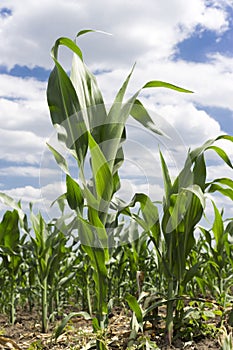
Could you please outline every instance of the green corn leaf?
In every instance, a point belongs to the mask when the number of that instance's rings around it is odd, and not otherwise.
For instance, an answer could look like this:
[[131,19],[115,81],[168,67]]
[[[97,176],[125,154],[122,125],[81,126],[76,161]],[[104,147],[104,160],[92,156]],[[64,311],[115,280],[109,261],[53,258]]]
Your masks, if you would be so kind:
[[51,115],[52,123],[55,125],[62,125],[70,116],[74,115],[80,111],[80,106],[78,98],[72,83],[66,73],[58,62],[55,62],[56,64],[52,72],[51,73],[48,81],[47,94],[48,103]]
[[113,103],[110,109],[107,118],[107,122],[103,126],[102,134],[103,133],[102,141],[106,140],[111,142],[102,143],[101,148],[106,158],[109,159],[109,165],[112,170],[113,174],[116,174],[115,180],[118,180],[114,183],[116,184],[114,193],[119,187],[119,178],[116,172],[122,164],[124,159],[124,156],[121,144],[125,141],[126,135],[125,127],[125,123],[130,113],[124,113],[123,105],[122,104],[128,84],[133,72],[135,65],[134,65],[130,73],[127,77],[117,94]]
[[147,225],[148,230],[150,230],[152,229],[154,225],[156,225],[159,219],[159,215],[157,207],[155,206],[148,196],[142,193],[139,193],[134,196],[132,203],[134,206],[136,202],[139,202],[143,217]]
[[25,215],[21,208],[20,204],[16,202],[13,198],[4,193],[0,192],[0,198],[1,202],[10,207],[13,209],[17,210],[20,219],[21,225],[22,226],[24,226],[24,223]]
[[160,150],[160,157],[162,169],[163,178],[165,199],[166,205],[169,205],[169,199],[172,187],[172,184],[171,179],[169,173],[169,171],[164,158]]
[[164,215],[162,221],[162,226],[164,234],[170,234],[174,231],[182,231],[183,233],[183,226],[181,229],[181,225],[183,225],[183,218],[186,212],[188,199],[187,194],[184,192],[186,191],[182,191],[175,195],[176,194],[174,194],[170,196],[171,204],[167,209],[167,215]]
[[157,127],[156,126],[155,122],[152,119],[146,109],[141,102],[137,99],[136,99],[133,105],[130,113],[132,117],[144,126],[144,127],[161,136],[165,136],[165,133]]
[[143,316],[141,308],[137,301],[137,299],[133,296],[129,294],[126,294],[125,298],[129,306],[134,313],[135,313],[138,323],[142,325],[143,321]]
[[216,138],[216,140],[221,140],[219,139],[228,140],[232,142],[233,142],[233,136],[227,134],[225,135],[221,135]]
[[124,114],[125,116],[125,120],[127,119],[130,114],[138,121],[143,125],[148,128],[148,129],[161,135],[162,131],[158,129],[149,115],[145,110],[143,106],[140,101],[139,102],[137,98],[141,91],[146,88],[151,88],[160,87],[172,89],[180,92],[191,93],[192,93],[192,91],[181,88],[172,84],[160,81],[152,81],[148,82],[131,97],[124,106],[125,110]]
[[95,316],[92,320],[93,329],[95,333],[96,333],[101,330],[101,328],[99,324],[98,320]]
[[[201,146],[195,149],[191,152],[190,153],[190,157],[192,162],[201,154],[207,150],[207,149],[211,149],[211,148],[216,141],[221,140],[227,140],[233,142],[233,136],[227,135],[221,135],[217,137],[218,138],[208,140]],[[231,167],[232,167],[231,162],[229,162],[229,157],[224,155],[225,151],[224,153],[219,152],[221,153],[223,157],[220,157]],[[214,148],[212,149],[216,151],[216,149]]]
[[[120,110],[123,99],[131,77],[133,73],[135,66],[135,64],[134,64],[129,74],[125,80],[123,84],[118,92],[116,96],[112,107],[114,110],[114,114],[116,114],[116,108],[118,108],[118,112]],[[111,115],[111,111],[109,114]]]
[[[91,73],[87,67],[83,62],[82,57],[74,53],[70,78],[77,94],[80,104],[84,118],[94,138],[98,144],[101,144],[104,140],[108,133],[105,129],[107,124],[107,114],[102,95],[97,83],[95,76]],[[78,33],[76,37],[78,37],[81,35],[92,32],[101,32],[89,29],[87,30],[83,30]]]
[[65,208],[66,194],[63,194],[61,195],[51,203],[50,207],[51,207],[56,203],[58,203],[58,205],[62,213],[64,213]]
[[55,340],[57,340],[60,335],[63,334],[64,330],[66,326],[70,320],[71,318],[76,317],[82,317],[86,320],[90,320],[91,318],[91,316],[86,312],[72,312],[64,318],[58,327],[56,328],[54,336]]
[[78,209],[81,211],[82,211],[84,202],[82,191],[79,185],[71,176],[67,175],[66,178],[66,185],[67,189],[66,196],[68,203],[71,209],[75,210]]
[[86,202],[88,208],[92,208],[94,210],[98,211],[100,206],[100,205],[99,201],[88,187],[89,186],[84,183],[84,178],[82,184],[83,184],[83,188],[82,193],[83,191],[83,197],[85,198]]
[[206,166],[203,152],[199,157],[197,157],[194,165],[193,174],[193,183],[200,186],[200,187],[204,192],[206,181]]
[[[98,211],[91,207],[88,207],[88,213],[89,223],[92,227],[93,226],[94,233],[98,238],[99,242],[101,242],[102,247],[107,247],[108,241],[108,236],[106,232],[106,229],[101,220],[100,221],[99,213]],[[108,260],[107,256],[106,259]]]
[[[107,116],[105,107],[102,95],[99,89],[95,76],[90,72],[86,66],[78,56],[74,54],[72,65],[71,74],[70,78],[75,90],[78,97],[81,109],[87,113],[88,117],[89,125],[90,129],[100,126],[104,125]],[[98,112],[98,114],[95,113]]]
[[77,273],[75,270],[73,273],[71,273],[67,276],[60,279],[58,284],[64,288],[67,283],[74,279]]
[[227,186],[233,189],[233,180],[232,180],[229,178],[216,178],[218,179],[213,179],[215,180],[210,183],[207,183],[207,187],[208,186],[214,183],[219,183]]
[[42,281],[46,278],[48,274],[47,261],[45,261],[45,259],[41,257],[38,262],[38,263],[40,267],[40,273],[39,277],[41,281],[42,284]]
[[185,89],[169,83],[161,81],[149,81],[151,82],[147,82],[143,87],[143,89],[146,88],[150,88],[159,87],[166,88],[178,91],[178,92],[189,93],[193,93],[192,91]]
[[198,198],[203,209],[205,208],[205,197],[202,190],[200,186],[196,184],[193,185],[182,189],[185,191],[188,191],[192,193]]
[[216,208],[216,204],[212,201],[212,202],[214,209],[215,217],[213,225],[212,230],[213,231],[216,243],[216,245],[217,247],[223,235],[224,231],[224,226],[222,217],[217,207]]
[[89,132],[89,144],[91,155],[91,163],[92,169],[95,185],[95,189],[98,200],[103,200],[103,205],[101,209],[103,212],[106,205],[110,200],[112,196],[113,190],[113,180],[111,172],[107,161],[91,134]]
[[[98,311],[102,313],[107,313],[106,295],[107,291],[106,281],[107,275],[106,261],[110,260],[109,259],[108,252],[107,248],[103,248],[97,233],[96,228],[98,232],[98,228],[93,226],[81,217],[78,218],[79,230],[79,235],[82,246],[82,249],[86,252],[90,259],[91,265],[93,269],[93,277],[95,284],[95,289],[97,300],[98,307]],[[103,229],[103,227],[100,228]]]
[[[67,148],[75,150],[79,163],[83,163],[87,151],[88,143],[85,123],[83,119],[82,113],[80,113],[81,108],[79,100],[73,85],[70,79],[56,58],[56,54],[51,54],[54,60],[55,66],[49,77],[47,92],[47,98],[52,122],[55,126],[60,125],[65,128],[66,134],[65,140]],[[60,137],[64,142],[64,131]],[[77,124],[79,127],[79,132],[77,132]],[[57,45],[57,50],[60,42],[58,41]],[[72,46],[72,49],[74,44],[75,48],[76,46],[74,42]]]
[[232,201],[233,199],[233,190],[228,188],[224,188],[220,186],[217,184],[213,184],[209,187],[208,192],[211,193],[218,192],[224,195],[224,196],[229,197]]
[[78,37],[83,35],[87,33],[96,32],[96,30],[88,29],[83,30],[79,31],[76,35],[76,38],[78,38]]
[[233,235],[233,219],[229,219],[232,220],[228,223],[225,231],[228,232],[232,237]]
[[77,33],[76,38],[77,38],[81,36],[88,33],[98,33],[108,35],[112,35],[111,33],[99,30],[87,29],[83,30],[82,30]]
[[69,175],[69,171],[67,163],[65,158],[56,150],[50,145],[47,142],[47,145],[49,149],[52,153],[57,163],[62,170],[68,175]]
[[221,148],[216,146],[211,146],[206,149],[211,149],[215,151],[225,162],[228,165],[232,168],[233,168],[233,166],[228,156],[225,151]]
[[186,287],[187,283],[193,279],[198,273],[200,269],[200,267],[203,263],[201,262],[199,262],[194,265],[186,272],[182,282],[183,286]]
[[[110,109],[109,118],[112,122],[117,119],[112,119],[113,117],[118,119],[118,123],[121,122],[123,126],[124,126],[130,114],[136,120],[149,130],[150,130],[160,135],[163,135],[163,131],[158,128],[153,121],[141,102],[137,98],[142,89],[152,87],[164,87],[176,90],[182,92],[190,92],[189,90],[183,89],[171,84],[163,82],[157,81],[153,81],[146,84],[139,90],[121,107],[122,100],[130,78],[133,70],[132,70],[124,83],[115,100],[116,104]],[[117,127],[117,133],[115,130],[115,139],[121,140],[121,136],[124,128]],[[115,159],[115,156],[112,156],[113,152],[110,157],[107,157],[107,159]],[[112,132],[106,134],[111,135],[110,139],[114,139]],[[115,145],[115,151],[120,147]]]
[[190,156],[190,153],[188,153],[184,166],[175,180],[172,187],[171,193],[178,193],[182,187],[185,188],[192,185],[194,182],[194,175],[192,169],[192,168],[194,161],[193,162]]
[[51,55],[54,60],[57,60],[58,56],[58,50],[61,45],[65,46],[71,50],[82,59],[82,52],[80,48],[76,45],[74,41],[69,38],[63,37],[59,38],[58,38],[55,43],[54,46],[51,51]]
[[[120,200],[115,199],[112,203],[113,208],[117,210],[118,210],[118,212],[128,216],[130,216],[137,221],[140,226],[143,227],[144,230],[149,231],[154,230],[155,226],[157,226],[159,221],[159,216],[158,209],[146,194],[142,193],[136,193],[133,198],[129,204],[125,205],[125,203]],[[130,208],[130,207],[134,207],[137,203],[141,204],[140,205],[140,209],[143,217],[143,219],[138,216],[137,214],[131,213]]]
[[[98,259],[100,260],[101,266],[100,271],[103,267],[103,272],[105,273],[106,271],[104,265],[103,265],[105,261],[105,253],[104,249],[107,245],[107,236],[105,228],[99,219],[97,220],[93,223],[89,222],[81,217],[80,215],[78,218],[78,223],[79,237],[81,242],[84,247],[85,250],[91,259],[94,263],[96,268],[98,267]],[[96,246],[99,250],[99,258],[96,257],[95,252],[96,254],[95,250]],[[101,226],[97,226],[100,225],[101,223]]]
[[20,236],[19,225],[19,217],[18,212],[19,211],[16,210],[12,211],[6,211],[0,224],[0,244],[12,250],[12,252],[16,249],[19,243]]
[[[81,113],[82,117],[95,140],[99,144],[104,141],[104,137],[108,134],[106,132],[106,128],[107,120],[106,122],[107,115],[103,99],[100,91],[97,84],[96,79],[89,71],[80,59],[74,54],[71,72],[71,80],[73,84],[77,94],[80,104],[82,110]],[[83,142],[82,138],[86,141],[85,127],[83,130],[83,135],[79,139],[81,146]]]

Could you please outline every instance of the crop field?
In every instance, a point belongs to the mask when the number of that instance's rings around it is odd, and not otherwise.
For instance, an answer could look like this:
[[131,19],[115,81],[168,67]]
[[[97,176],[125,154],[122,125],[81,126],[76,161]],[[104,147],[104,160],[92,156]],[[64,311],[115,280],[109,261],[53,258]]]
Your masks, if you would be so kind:
[[[84,64],[82,52],[76,42],[78,37],[92,31],[88,30],[79,32],[75,41],[68,38],[59,38],[50,52],[55,65],[48,80],[47,97],[52,123],[57,133],[57,146],[46,144],[63,175],[66,190],[52,205],[57,205],[60,214],[48,220],[31,203],[28,212],[22,209],[21,203],[1,192],[0,199],[7,206],[0,223],[0,348],[29,350],[38,349],[95,349],[99,350],[116,349],[216,349],[233,350],[233,214],[226,215],[224,208],[218,206],[215,196],[233,202],[233,179],[224,176],[208,180],[206,155],[211,152],[225,165],[233,170],[232,160],[221,146],[221,141],[233,146],[233,136],[224,134],[188,151],[183,166],[176,176],[172,176],[163,150],[158,150],[163,184],[163,200],[155,202],[146,193],[136,192],[128,203],[117,195],[121,187],[120,169],[124,163],[124,145],[127,138],[127,122],[130,116],[143,129],[166,138],[156,124],[139,98],[142,90],[157,88],[171,89],[176,93],[188,94],[193,92],[166,82],[154,80],[148,82],[125,102],[127,88],[133,69],[124,82],[110,108],[106,107],[95,77]],[[72,52],[73,58],[70,74],[65,71],[58,57],[62,45]],[[203,225],[207,202],[212,209],[213,217]],[[74,172],[70,165],[70,158],[76,167]]]

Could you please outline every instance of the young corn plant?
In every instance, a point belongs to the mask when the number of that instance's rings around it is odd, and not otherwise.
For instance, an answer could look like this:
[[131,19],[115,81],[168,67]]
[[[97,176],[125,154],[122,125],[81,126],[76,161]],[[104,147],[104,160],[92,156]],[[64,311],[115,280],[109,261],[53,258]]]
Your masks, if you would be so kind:
[[73,269],[72,262],[68,260],[69,264],[67,267],[67,260],[70,256],[70,249],[66,247],[66,244],[68,237],[58,230],[54,223],[46,223],[41,214],[39,212],[36,216],[31,210],[30,218],[33,230],[30,233],[31,245],[31,249],[34,261],[35,276],[38,278],[41,296],[41,306],[42,318],[41,316],[42,332],[48,332],[49,319],[54,319],[54,314],[59,305],[59,293],[74,276],[75,272]]
[[[204,154],[207,150],[214,150],[224,161],[228,165],[232,168],[232,164],[229,158],[222,148],[216,147],[215,142],[222,139],[233,142],[233,137],[228,135],[221,135],[215,139],[207,141],[204,145],[188,153],[187,159],[183,168],[174,181],[172,182],[164,157],[161,152],[161,161],[164,184],[164,190],[163,211],[160,223],[159,219],[158,210],[154,204],[144,194],[136,194],[130,204],[122,208],[118,207],[119,211],[134,218],[150,236],[158,256],[158,259],[163,267],[163,274],[166,281],[167,289],[166,298],[167,302],[166,309],[166,328],[169,345],[172,341],[174,324],[174,316],[173,312],[175,304],[176,316],[176,322],[180,324],[182,317],[183,303],[182,298],[185,294],[187,284],[198,274],[201,263],[199,260],[192,266],[187,269],[187,261],[195,246],[195,239],[194,235],[197,224],[199,223],[204,213],[205,203],[205,193],[217,190],[228,197],[232,198],[232,182],[229,178],[224,180],[224,184],[229,188],[223,189],[217,184],[223,182],[219,179],[213,180],[210,185],[206,180],[206,166]],[[142,216],[131,213],[130,208],[135,206],[136,202],[140,202]],[[215,220],[215,236],[218,228],[218,235],[221,235],[221,228],[218,221],[218,225]],[[160,244],[162,233],[164,240],[164,245]]]
[[[216,141],[223,139],[233,142],[233,137],[226,135],[221,135],[215,139],[207,141],[204,145],[196,149],[189,153],[183,169],[173,183],[169,175],[168,169],[162,155],[161,156],[162,168],[164,181],[165,195],[163,205],[163,215],[161,223],[161,227],[166,245],[166,250],[163,258],[165,270],[164,271],[168,282],[166,327],[167,329],[169,343],[171,343],[173,330],[173,308],[174,302],[171,300],[176,296],[182,296],[186,291],[186,286],[197,274],[201,263],[198,262],[187,270],[187,260],[195,245],[194,233],[197,225],[200,221],[204,213],[205,203],[205,193],[210,191],[209,186],[206,180],[206,165],[204,155],[207,150],[214,150],[224,161],[228,165],[232,168],[230,160],[224,150],[215,145]],[[183,303],[179,301],[176,304],[176,314],[177,320],[182,318]],[[213,187],[218,180],[217,179],[212,182]]]
[[[66,198],[69,206],[75,213],[74,226],[78,231],[82,247],[89,257],[94,272],[93,276],[95,284],[96,302],[96,317],[92,320],[95,332],[104,331],[107,324],[107,283],[108,273],[106,265],[109,259],[108,239],[109,237],[108,222],[110,211],[110,204],[113,196],[121,186],[118,171],[124,160],[122,144],[126,137],[125,125],[130,115],[145,127],[153,132],[161,134],[155,125],[142,103],[138,100],[138,96],[142,89],[157,87],[164,87],[183,92],[189,91],[161,81],[151,81],[147,83],[131,97],[125,104],[123,100],[133,69],[129,74],[118,93],[112,106],[107,111],[101,92],[98,87],[95,76],[90,72],[84,63],[82,52],[75,42],[68,38],[58,38],[52,50],[52,56],[55,66],[49,77],[47,92],[48,103],[52,122],[58,131],[58,141],[65,146],[67,152],[75,159],[78,169],[78,177],[72,177],[68,168],[66,160],[55,148],[49,146],[57,162],[66,175]],[[60,46],[66,46],[73,54],[73,59],[70,77],[66,73],[58,59],[58,53]],[[90,155],[90,178],[85,172],[85,161]],[[97,349],[105,349],[104,342],[97,340]],[[83,30],[77,34],[77,38],[82,35],[93,30]]]
[[8,290],[8,294],[10,298],[9,302],[10,308],[9,312],[11,324],[14,324],[16,319],[16,302],[17,288],[20,281],[20,268],[23,262],[22,251],[21,246],[24,244],[25,236],[24,234],[21,238],[20,232],[19,215],[16,209],[12,211],[6,211],[0,224],[0,257],[2,260],[1,264],[1,268],[5,270],[5,286],[7,283]]
[[[232,243],[230,242],[230,238],[233,234],[233,226],[231,221],[225,224],[222,215],[213,201],[212,202],[214,209],[214,220],[212,228],[208,230],[200,226],[200,228],[206,239],[206,242],[208,246],[208,252],[209,256],[207,270],[209,283],[209,287],[211,291],[213,297],[215,297],[217,302],[219,303],[223,310],[221,323],[222,327],[225,318],[227,309],[231,306],[232,297],[230,297],[232,285],[233,273],[232,275],[233,260],[233,256]],[[230,190],[232,194],[232,200],[233,198],[233,190]],[[232,180],[229,181],[232,183]]]
[[10,295],[10,299],[9,303],[10,307],[10,319],[12,324],[14,324],[16,315],[16,288],[20,278],[21,273],[20,268],[23,261],[22,246],[25,240],[27,232],[27,219],[21,208],[21,202],[16,202],[9,196],[4,193],[0,193],[0,201],[4,203],[5,205],[15,210],[11,211],[7,211],[4,215],[1,223],[0,224],[0,247],[2,262],[2,267],[3,267],[9,282]]

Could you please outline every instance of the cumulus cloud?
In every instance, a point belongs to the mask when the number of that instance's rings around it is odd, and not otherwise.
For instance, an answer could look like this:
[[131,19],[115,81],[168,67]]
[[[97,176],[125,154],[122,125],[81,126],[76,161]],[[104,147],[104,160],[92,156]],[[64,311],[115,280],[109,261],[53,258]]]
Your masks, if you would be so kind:
[[24,186],[26,187],[17,188],[13,188],[4,192],[8,195],[16,200],[21,200],[25,203],[33,202],[41,200],[40,199],[40,189],[30,186]]
[[[181,59],[173,61],[179,43],[197,33],[201,35],[207,30],[214,32],[218,39],[228,30],[230,23],[227,11],[228,6],[233,7],[232,0],[196,0],[188,3],[184,0],[167,1],[147,0],[146,6],[137,0],[132,3],[121,0],[110,3],[106,0],[94,1],[58,0],[34,2],[30,0],[17,1],[9,0],[1,0],[1,6],[11,9],[12,13],[0,17],[0,64],[10,69],[16,64],[31,67],[39,66],[50,69],[53,65],[49,52],[56,39],[60,36],[74,37],[78,30],[85,28],[94,28],[110,32],[113,36],[91,33],[78,41],[83,50],[85,58],[93,71],[99,71],[98,80],[107,102],[112,102],[117,91],[126,77],[133,63],[137,61],[136,68],[126,96],[130,96],[146,82],[154,79],[167,81],[193,90],[195,94],[180,94],[171,90],[159,89],[148,89],[142,92],[141,97],[146,106],[160,115],[162,119],[158,122],[156,115],[152,113],[155,122],[160,126],[171,131],[170,139],[160,140],[173,177],[177,174],[177,168],[182,164],[188,147],[195,147],[209,138],[215,137],[222,132],[219,123],[204,111],[205,106],[226,108],[233,111],[233,59],[217,53],[208,56],[206,63],[188,62]],[[7,166],[0,171],[0,175],[5,176],[9,173],[14,173],[16,177],[35,177],[45,148],[45,139],[53,133],[50,121],[46,99],[46,83],[33,79],[14,77],[7,74],[0,75],[0,160],[21,163],[28,163],[29,166]],[[161,173],[154,168],[159,168],[158,145],[157,139],[153,140],[135,130],[128,134],[133,141],[137,140],[140,150],[135,145],[127,148],[126,165],[122,170],[124,179],[121,192],[128,196],[136,191],[146,191],[147,180],[138,182],[136,176],[150,180],[152,194],[162,193]],[[47,164],[42,166],[42,174],[46,180],[42,187],[50,198],[56,194],[54,183],[50,185],[46,182],[58,177],[57,172]],[[38,189],[29,186],[11,189],[9,193],[18,198],[22,196],[25,201],[38,200]],[[70,66],[70,57],[65,49],[60,56],[66,68]],[[219,174],[226,169],[221,165],[210,168],[210,175]],[[232,149],[228,143],[227,150],[232,156]],[[152,168],[150,152],[155,160]],[[135,175],[131,180],[129,184],[130,173]],[[214,159],[212,155],[208,155],[208,159]],[[164,126],[163,120],[170,124]]]
[[44,147],[45,141],[43,138],[38,136],[31,132],[27,131],[8,130],[0,128],[0,150],[1,148],[0,158],[11,162],[35,164],[40,162],[42,152]]
[[207,139],[217,137],[221,133],[221,129],[219,123],[209,116],[206,112],[202,110],[198,110],[193,104],[189,103],[185,103],[177,105],[172,105],[158,106],[159,113],[169,122],[180,135],[185,145],[192,148],[196,147],[201,144],[205,142]]
[[[187,6],[186,0],[162,1],[147,0],[146,6],[137,0],[133,4],[122,0],[110,3],[106,0],[95,2],[88,0],[84,2],[71,0],[48,1],[44,0],[38,3],[27,0],[19,3],[12,0],[3,0],[1,5],[12,9],[12,15],[1,19],[0,45],[1,53],[0,64],[12,67],[16,64],[31,66],[41,66],[51,68],[51,60],[48,53],[54,41],[60,36],[69,36],[74,37],[78,30],[91,27],[95,29],[102,29],[115,35],[112,40],[91,35],[85,42],[85,51],[90,58],[90,62],[105,62],[105,67],[120,62],[132,62],[151,48],[156,52],[157,57],[166,57],[174,53],[177,43],[189,36],[198,26],[202,29],[212,30],[220,34],[228,28],[228,20],[225,6],[220,7],[213,4],[209,7],[204,0],[196,0]],[[79,44],[84,45],[82,38]]]
[[[9,176],[9,174],[14,174],[15,176],[26,177],[39,178],[41,170],[39,167],[27,166],[11,166],[9,167],[5,167],[0,169],[0,176]],[[45,169],[44,167],[43,172],[45,175],[51,179],[51,177],[53,177],[55,173],[56,175],[56,170],[54,170],[49,168]],[[1,187],[1,183],[0,185]]]
[[17,99],[39,101],[43,100],[44,102],[46,97],[45,93],[46,83],[30,78],[24,78],[11,76],[7,74],[1,74],[0,87],[0,95],[3,99],[5,97],[13,99]]

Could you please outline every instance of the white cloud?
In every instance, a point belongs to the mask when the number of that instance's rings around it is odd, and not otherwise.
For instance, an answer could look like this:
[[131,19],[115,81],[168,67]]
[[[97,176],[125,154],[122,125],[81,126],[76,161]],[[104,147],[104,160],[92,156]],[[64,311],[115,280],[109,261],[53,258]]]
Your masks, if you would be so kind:
[[33,132],[41,136],[48,136],[53,130],[50,121],[49,113],[46,104],[43,100],[38,101],[30,100],[15,100],[1,99],[0,97],[0,122],[4,129],[11,130],[25,130]]
[[[12,166],[8,167],[0,168],[0,176],[9,176],[9,174],[11,174],[15,176],[24,177],[26,177],[39,178],[41,170],[40,168],[31,166]],[[46,170],[44,167],[43,172],[44,176],[50,177],[50,178],[56,175],[57,171],[52,169],[47,168]]]
[[110,7],[108,0],[102,0],[95,2],[88,0],[84,2],[71,0],[48,1],[44,0],[38,3],[27,0],[16,2],[12,0],[2,0],[2,6],[12,8],[12,15],[1,20],[0,45],[1,53],[0,64],[10,67],[17,63],[21,65],[51,67],[51,60],[49,56],[49,50],[58,36],[69,36],[74,37],[78,30],[85,28],[101,29],[114,34],[113,39],[103,38],[93,35],[84,42],[80,40],[81,44],[85,47],[91,62],[105,61],[105,67],[120,62],[132,62],[152,47],[158,57],[166,57],[173,53],[177,43],[190,35],[198,25],[201,29],[208,29],[220,33],[228,28],[227,14],[224,7],[208,7],[203,0],[192,1],[188,6],[185,0],[166,1],[152,0],[147,0],[146,6],[138,0],[133,3],[121,0],[112,2]]
[[[195,147],[209,138],[217,136],[221,131],[219,124],[197,105],[223,107],[233,111],[233,59],[219,54],[212,54],[205,63],[186,62],[181,60],[175,62],[172,60],[177,49],[177,44],[198,31],[200,37],[205,29],[215,31],[219,39],[230,24],[225,6],[233,6],[233,2],[229,0],[212,1],[196,0],[189,3],[185,0],[163,1],[148,0],[145,4],[138,0],[133,3],[121,0],[110,3],[106,0],[94,1],[56,0],[35,2],[30,0],[15,1],[11,0],[1,0],[1,6],[12,8],[12,16],[0,18],[0,64],[12,68],[15,64],[51,68],[53,63],[48,52],[58,36],[73,37],[80,29],[92,27],[113,33],[113,36],[90,34],[78,41],[83,49],[85,56],[92,69],[110,70],[97,77],[106,100],[110,102],[126,77],[133,63],[138,62],[129,89],[128,97],[147,81],[154,79],[167,81],[194,90],[195,94],[188,95],[162,89],[148,89],[141,94],[145,105],[156,111],[169,122],[172,129],[179,134],[185,145],[175,142],[176,157],[174,161],[180,164],[179,155],[189,146]],[[45,138],[53,133],[46,100],[46,83],[30,79],[20,78],[2,74],[0,81],[0,150],[0,159],[31,164],[40,164],[42,154],[45,149]],[[146,176],[161,180],[161,174],[155,173],[155,164],[151,165],[151,159],[137,149],[137,158],[133,159],[131,154],[127,155],[129,161],[123,171],[125,175],[147,169]],[[37,176],[37,167],[16,167],[11,166],[1,170],[0,174],[14,173],[18,176]],[[22,196],[25,200],[38,199],[38,189],[28,186],[23,188],[10,190],[13,196]],[[146,185],[132,181],[132,186],[126,181],[123,185],[122,191],[129,194],[144,189]],[[157,143],[150,143],[146,136],[140,135],[137,141],[150,150],[157,147]],[[42,187],[50,198],[57,194],[56,184],[46,185],[42,183]],[[57,179],[61,174],[46,165],[43,175],[47,182],[55,173]],[[170,142],[164,141],[169,165],[173,166],[169,151],[174,144],[174,137]],[[161,193],[161,182],[152,182],[153,193]],[[68,68],[70,63],[64,49],[60,56]],[[210,169],[211,174],[218,174],[226,168],[216,167]],[[174,177],[176,169],[174,165],[171,171]],[[230,146],[226,149],[231,152]],[[153,155],[157,157],[156,150]]]
[[1,148],[0,158],[9,161],[18,163],[22,163],[27,162],[25,163],[35,164],[40,162],[41,156],[45,142],[45,140],[31,132],[27,131],[8,130],[0,128],[0,150]]
[[158,107],[159,113],[161,115],[169,122],[180,135],[183,140],[184,144],[192,148],[196,147],[200,145],[210,138],[217,137],[221,133],[221,129],[219,123],[209,116],[205,111],[196,109],[193,104],[189,103],[184,103],[177,105],[170,105],[162,106]]
[[[183,94],[164,89],[154,89],[152,88],[144,90],[143,94],[153,98],[153,103],[172,104],[178,104],[184,101],[189,101],[201,104],[207,106],[212,106],[233,109],[233,102],[232,98],[233,90],[232,82],[233,76],[233,58],[228,57],[218,54],[210,56],[210,60],[204,63],[188,62],[180,60],[174,62],[170,59],[162,60],[155,59],[151,51],[142,60],[138,61],[132,80],[131,87],[133,84],[135,90],[143,86],[145,82],[152,80],[157,80],[166,81],[193,91],[193,94]],[[105,79],[114,79],[114,74],[109,73]]]
[[1,75],[0,84],[0,123],[1,127],[0,132],[0,142],[1,148],[0,159],[4,159],[10,161],[32,163],[39,163],[43,151],[45,147],[45,138],[49,136],[53,131],[50,120],[48,107],[46,101],[46,92],[45,90],[46,84],[32,79],[25,79],[17,77],[13,77],[3,74],[5,75]]
[[24,207],[27,207],[28,209],[28,203],[31,202],[36,202],[41,201],[40,194],[40,189],[36,188],[32,186],[27,186],[23,187],[13,188],[12,189],[4,191],[4,193],[11,197],[16,201],[21,200],[24,205]]
[[39,101],[43,100],[44,102],[46,97],[45,92],[46,83],[36,80],[32,78],[25,78],[10,76],[6,74],[1,74],[0,87],[0,97],[4,97],[27,100]]
[[[65,185],[61,183],[52,183],[48,185],[41,188],[36,188],[31,186],[18,187],[3,191],[4,193],[11,197],[16,201],[21,201],[22,205],[22,209],[27,213],[29,212],[29,203],[32,203],[35,211],[39,210],[46,216],[50,219],[56,216],[59,212],[56,206],[51,208],[51,205],[54,200],[58,198],[61,194],[65,192]],[[0,200],[0,213],[7,210],[7,208]]]
[[223,164],[223,160],[220,164],[216,165],[212,165],[208,166],[207,177],[208,181],[212,181],[214,179],[220,178],[227,177],[231,179],[233,178],[233,171],[230,167],[225,164]]

